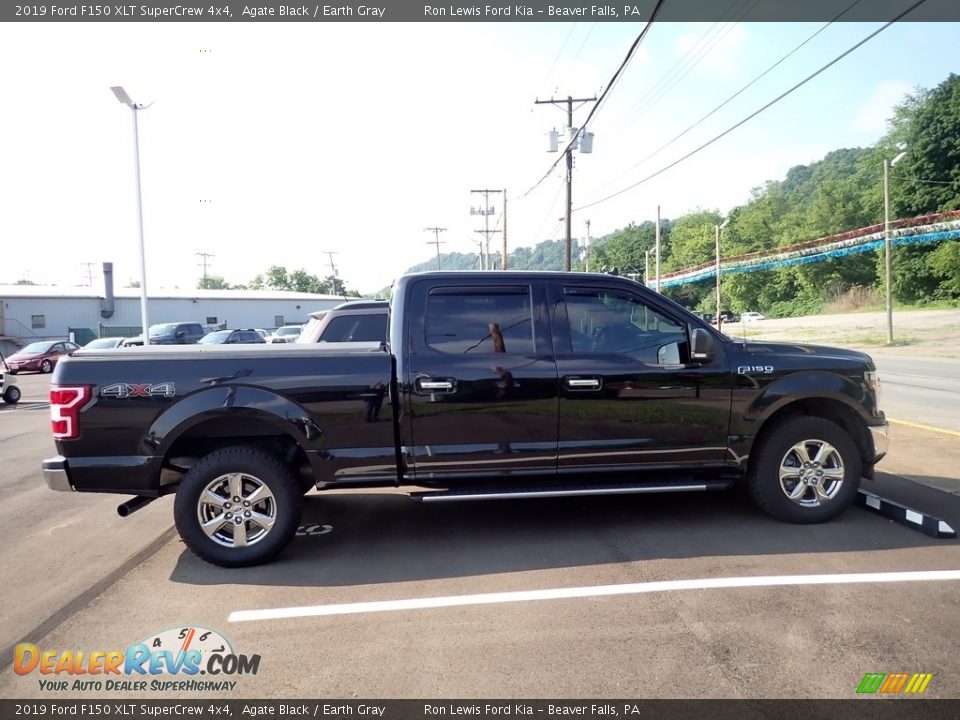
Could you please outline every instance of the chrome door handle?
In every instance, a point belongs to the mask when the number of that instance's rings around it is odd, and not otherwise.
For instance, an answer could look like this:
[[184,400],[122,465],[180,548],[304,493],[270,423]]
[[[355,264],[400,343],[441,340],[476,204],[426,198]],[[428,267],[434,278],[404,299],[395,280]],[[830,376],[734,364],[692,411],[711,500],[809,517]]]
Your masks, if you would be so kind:
[[440,378],[436,379],[428,378],[416,378],[415,385],[417,391],[423,393],[452,393],[456,392],[456,381],[452,378]]
[[588,390],[595,389],[600,389],[601,385],[600,380],[595,378],[567,378],[566,382],[568,387],[572,389]]

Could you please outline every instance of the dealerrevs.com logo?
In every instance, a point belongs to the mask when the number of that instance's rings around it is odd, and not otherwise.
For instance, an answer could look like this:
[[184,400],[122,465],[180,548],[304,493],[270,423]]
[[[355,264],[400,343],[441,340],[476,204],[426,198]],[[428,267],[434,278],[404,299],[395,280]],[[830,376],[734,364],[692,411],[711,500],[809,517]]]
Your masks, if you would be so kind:
[[135,692],[156,691],[232,691],[238,683],[230,677],[258,674],[261,658],[259,654],[237,654],[226,637],[211,629],[194,626],[166,629],[122,650],[42,650],[31,642],[16,645],[14,655],[14,672],[21,676],[35,676],[42,691],[131,691]]

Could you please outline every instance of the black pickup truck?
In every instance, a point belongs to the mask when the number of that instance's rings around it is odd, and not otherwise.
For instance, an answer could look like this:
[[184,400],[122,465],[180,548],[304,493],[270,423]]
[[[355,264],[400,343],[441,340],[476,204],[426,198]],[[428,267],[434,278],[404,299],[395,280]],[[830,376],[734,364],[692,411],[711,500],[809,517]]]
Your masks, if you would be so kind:
[[59,455],[42,463],[47,485],[56,490],[134,494],[118,511],[124,516],[159,496],[175,493],[175,522],[184,541],[201,558],[222,566],[244,566],[264,562],[282,550],[298,528],[303,494],[312,489],[408,486],[417,501],[440,501],[712,490],[745,482],[760,508],[783,521],[804,523],[824,522],[844,510],[887,449],[887,431],[874,364],[866,354],[834,348],[739,341],[726,337],[675,303],[628,279],[597,274],[438,272],[404,276],[394,285],[387,352],[319,352],[315,345],[161,348],[79,352],[57,365],[50,394],[53,431]]

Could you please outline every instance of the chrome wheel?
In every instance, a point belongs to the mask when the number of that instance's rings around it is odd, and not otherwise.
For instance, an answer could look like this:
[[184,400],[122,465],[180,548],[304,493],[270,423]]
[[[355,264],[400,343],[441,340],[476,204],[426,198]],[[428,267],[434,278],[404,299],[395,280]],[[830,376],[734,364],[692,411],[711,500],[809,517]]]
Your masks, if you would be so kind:
[[817,507],[827,503],[839,493],[844,482],[845,470],[843,460],[839,451],[825,440],[809,439],[795,444],[786,453],[780,462],[779,477],[780,487],[789,500],[804,507]]
[[197,516],[202,530],[210,539],[222,546],[233,548],[253,545],[261,541],[270,533],[277,519],[277,502],[267,485],[252,474],[238,472],[221,475],[206,485],[197,502]]

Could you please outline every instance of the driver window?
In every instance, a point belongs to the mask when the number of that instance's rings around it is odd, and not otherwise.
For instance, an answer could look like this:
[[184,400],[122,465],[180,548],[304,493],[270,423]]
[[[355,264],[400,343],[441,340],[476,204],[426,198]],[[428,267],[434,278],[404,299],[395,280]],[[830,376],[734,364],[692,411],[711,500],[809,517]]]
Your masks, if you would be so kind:
[[674,365],[683,362],[688,353],[685,327],[655,310],[636,297],[624,293],[599,290],[566,293],[565,300],[572,353],[623,354],[650,365]]

